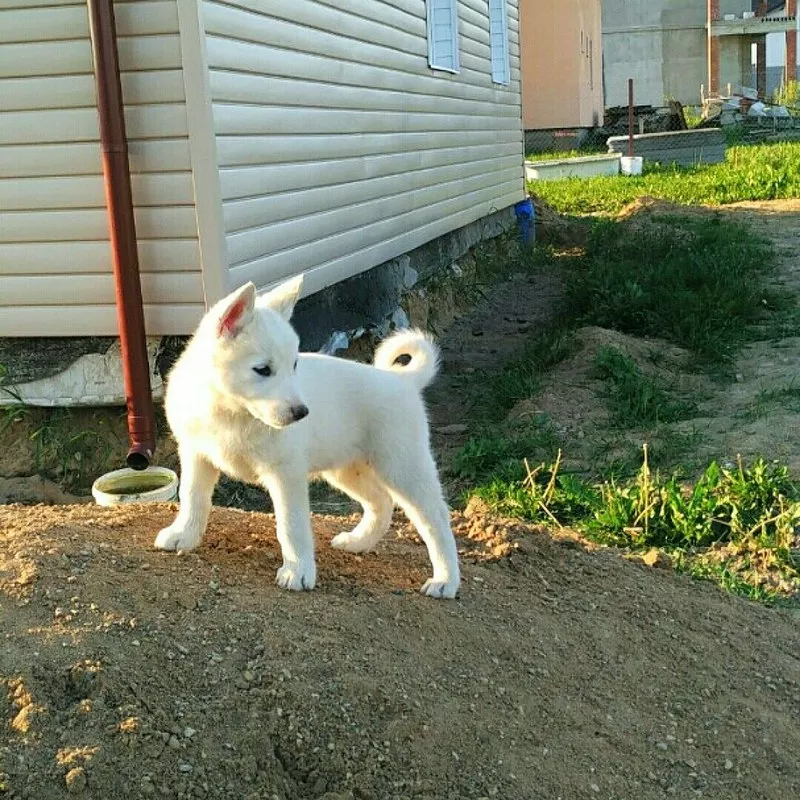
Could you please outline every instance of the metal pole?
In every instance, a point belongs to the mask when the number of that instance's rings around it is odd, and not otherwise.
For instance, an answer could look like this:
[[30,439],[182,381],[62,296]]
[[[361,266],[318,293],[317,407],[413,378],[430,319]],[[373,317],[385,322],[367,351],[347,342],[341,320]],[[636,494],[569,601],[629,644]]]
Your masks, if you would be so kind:
[[634,80],[630,77],[628,80],[628,157],[633,158],[634,156]]

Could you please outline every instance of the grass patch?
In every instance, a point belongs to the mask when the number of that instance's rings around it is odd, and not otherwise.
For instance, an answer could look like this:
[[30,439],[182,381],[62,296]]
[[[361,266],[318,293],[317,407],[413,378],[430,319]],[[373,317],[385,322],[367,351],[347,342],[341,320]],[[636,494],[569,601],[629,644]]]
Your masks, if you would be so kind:
[[573,178],[556,181],[539,181],[531,188],[534,193],[561,213],[578,214],[597,213],[616,214],[627,204],[645,195],[684,205],[722,205],[736,202],[793,198],[800,196],[800,141],[756,145],[737,145],[727,150],[725,163],[685,168],[647,164],[641,177],[603,176],[585,179]]
[[536,332],[528,339],[519,354],[505,363],[499,372],[482,371],[469,383],[475,389],[470,405],[471,418],[491,423],[501,421],[517,403],[538,393],[541,387],[541,375],[574,353],[576,345],[573,333],[565,327],[557,325]]
[[728,469],[712,462],[695,484],[685,484],[676,473],[664,476],[651,469],[646,445],[643,461],[637,474],[630,479],[589,483],[573,473],[562,473],[560,452],[554,463],[542,463],[533,470],[525,460],[525,476],[519,480],[495,477],[473,491],[494,510],[535,522],[575,528],[594,541],[642,552],[656,547],[668,553],[676,564],[694,576],[712,580],[737,593],[769,601],[777,596],[770,583],[789,585],[792,592],[800,592],[796,527],[800,522],[800,491],[784,466],[760,460]]
[[597,354],[594,366],[596,373],[607,384],[607,398],[613,424],[619,427],[642,427],[679,421],[690,416],[696,407],[691,403],[673,400],[659,382],[653,378],[645,376],[634,360],[616,348],[604,347]]
[[31,427],[30,439],[33,443],[36,472],[54,480],[67,491],[80,495],[88,492],[94,479],[107,470],[113,452],[125,450],[123,444],[102,413],[93,413],[89,421],[83,414],[79,423],[72,409],[66,408],[50,409],[29,409],[28,414]]
[[472,437],[456,455],[451,466],[451,472],[455,477],[474,483],[488,480],[492,476],[503,481],[514,481],[523,478],[523,458],[540,458],[548,460],[554,458],[561,444],[559,437],[547,419],[542,416],[528,424],[507,432],[496,431],[488,429]]
[[[591,540],[641,553],[656,549],[667,554],[675,568],[699,579],[711,580],[731,592],[766,602],[800,594],[800,491],[783,465],[758,461],[733,468],[691,461],[701,434],[694,430],[674,430],[673,423],[692,417],[696,404],[680,397],[619,349],[609,347],[599,352],[594,363],[595,374],[604,381],[612,424],[595,432],[575,448],[583,458],[561,461],[561,436],[544,417],[527,426],[510,430],[501,424],[516,403],[540,391],[543,373],[575,351],[572,329],[589,324],[633,336],[662,338],[694,355],[697,368],[722,376],[742,345],[792,326],[793,297],[772,283],[775,256],[772,244],[719,214],[620,220],[593,220],[584,247],[558,259],[565,282],[565,303],[555,330],[540,332],[500,372],[481,375],[471,417],[485,426],[455,457],[452,472],[494,511],[536,523],[574,528]],[[710,168],[699,169],[697,186],[680,189],[686,196],[665,198],[679,202],[730,202],[749,192],[758,200],[800,192],[800,145],[773,145],[762,148],[734,148],[719,175]],[[764,170],[764,164],[746,160],[768,154],[781,161],[768,192],[761,174],[724,193],[733,169]],[[763,393],[748,414],[766,414],[774,405],[800,403],[800,392],[793,384]],[[615,180],[615,186],[635,189],[626,199],[615,198],[613,211],[642,193],[663,196],[632,181]],[[654,169],[646,177],[692,183],[692,172]],[[591,194],[606,179],[560,182]],[[630,431],[644,431],[648,442],[642,460],[641,439]],[[690,192],[709,191],[702,199]]]
[[770,390],[761,390],[751,405],[740,415],[745,422],[752,422],[769,416],[778,406],[796,413],[800,413],[800,385],[793,379],[786,386]]
[[765,278],[774,264],[773,250],[768,242],[755,236],[741,226],[718,218],[702,219],[675,217],[637,230],[611,220],[600,221],[593,227],[584,255],[575,261],[567,276],[567,291],[571,312],[584,323],[614,329],[637,336],[656,336],[693,351],[705,362],[724,362],[751,336],[748,326],[762,319],[765,311],[778,303],[767,286]]

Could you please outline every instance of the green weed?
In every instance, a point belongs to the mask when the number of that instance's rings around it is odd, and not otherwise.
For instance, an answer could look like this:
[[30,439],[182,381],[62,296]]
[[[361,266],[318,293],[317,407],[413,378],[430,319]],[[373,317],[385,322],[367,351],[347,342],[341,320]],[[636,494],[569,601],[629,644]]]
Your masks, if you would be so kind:
[[476,246],[474,253],[475,265],[474,283],[480,287],[488,286],[510,277],[515,274],[535,272],[552,265],[555,259],[555,253],[549,245],[537,243],[530,246],[521,246],[516,229],[513,229],[502,235]]
[[[634,437],[622,430],[602,431],[590,440],[585,462],[593,467],[590,477],[606,481],[630,478],[637,473],[641,465],[641,437]],[[683,432],[667,425],[657,425],[647,431],[648,455],[650,463],[656,468],[673,470],[681,477],[695,474],[700,467],[693,455],[704,436],[695,429]]]
[[698,107],[694,107],[684,106],[683,111],[685,120],[688,128],[692,129],[698,126],[703,120],[702,110]]
[[84,420],[79,426],[75,423],[72,409],[44,409],[35,415],[33,432],[29,435],[35,446],[35,461],[37,473],[51,477],[67,490],[81,494],[87,492],[94,478],[106,470],[113,451],[120,448],[120,443],[115,433],[101,416],[96,416],[89,427]]
[[758,460],[746,467],[740,460],[736,467],[726,469],[713,461],[694,484],[685,483],[677,473],[664,476],[651,469],[646,445],[643,461],[635,477],[589,484],[574,473],[561,472],[561,452],[554,461],[533,468],[524,460],[525,476],[515,479],[494,476],[473,492],[498,512],[536,522],[576,528],[594,541],[639,551],[655,548],[665,549],[691,575],[712,579],[727,589],[763,600],[775,597],[771,590],[763,589],[761,576],[764,568],[776,570],[800,592],[800,575],[796,561],[796,529],[800,521],[800,489],[792,480],[785,466]]
[[786,106],[790,108],[800,108],[800,81],[794,80],[790,80],[783,83],[774,93],[774,100],[777,104]]
[[2,407],[0,410],[0,436],[7,431],[12,425],[23,420],[28,415],[28,407],[23,403],[19,394],[15,388],[7,382],[7,370],[4,364],[0,364],[0,392],[3,392],[14,400],[15,404]]
[[704,554],[696,557],[682,557],[676,560],[676,571],[686,574],[697,580],[706,580],[717,584],[727,592],[769,605],[774,604],[782,598],[777,590],[764,586],[756,574],[749,572],[744,574],[733,565],[726,560],[710,559]]
[[522,477],[522,463],[524,458],[538,457],[552,460],[561,442],[547,418],[541,417],[528,424],[508,432],[487,430],[469,439],[453,460],[451,471],[454,476],[472,482],[485,480],[490,476],[512,481]]

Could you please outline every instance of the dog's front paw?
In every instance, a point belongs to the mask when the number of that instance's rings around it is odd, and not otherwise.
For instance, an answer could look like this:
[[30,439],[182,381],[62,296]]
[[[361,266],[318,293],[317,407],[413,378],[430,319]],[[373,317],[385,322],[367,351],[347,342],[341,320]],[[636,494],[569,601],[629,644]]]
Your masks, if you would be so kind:
[[155,540],[154,545],[156,549],[171,551],[181,550],[183,551],[195,549],[199,544],[201,539],[201,533],[182,527],[173,525],[160,531]]
[[459,586],[459,581],[457,578],[453,580],[440,581],[430,578],[421,588],[421,593],[427,596],[437,599],[455,599]]
[[276,582],[281,588],[297,591],[310,590],[314,588],[316,581],[316,568],[314,564],[306,565],[294,563],[286,563],[277,571]]

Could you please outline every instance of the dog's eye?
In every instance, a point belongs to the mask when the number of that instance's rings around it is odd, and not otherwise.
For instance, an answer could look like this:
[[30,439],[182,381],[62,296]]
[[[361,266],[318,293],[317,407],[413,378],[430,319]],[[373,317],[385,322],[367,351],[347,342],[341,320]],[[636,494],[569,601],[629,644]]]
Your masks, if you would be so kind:
[[264,365],[259,367],[253,367],[253,370],[259,375],[263,377],[270,377],[272,374],[272,368],[268,365]]
[[294,371],[298,370],[297,369],[298,364],[298,360],[296,360],[294,364]]

